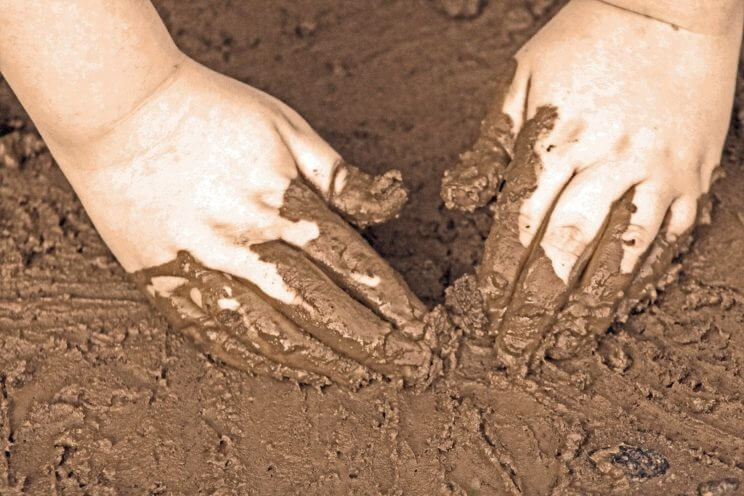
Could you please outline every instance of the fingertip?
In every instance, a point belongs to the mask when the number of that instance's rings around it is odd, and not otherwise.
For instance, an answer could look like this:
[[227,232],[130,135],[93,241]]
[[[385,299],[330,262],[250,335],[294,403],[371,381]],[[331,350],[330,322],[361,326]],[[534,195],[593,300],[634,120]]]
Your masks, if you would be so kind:
[[[403,183],[402,174],[397,170],[390,170],[381,175],[373,175],[365,173],[358,168],[343,161],[339,161],[333,182],[333,186],[330,190],[327,197],[329,205],[337,210],[350,222],[359,227],[364,227],[385,222],[398,216],[408,199],[408,190]],[[340,175],[344,180],[336,180]]]
[[278,118],[277,127],[292,155],[299,172],[325,199],[331,190],[337,165],[341,160],[341,156],[298,115],[291,118],[286,115]]
[[669,208],[669,223],[666,232],[666,237],[669,242],[674,242],[694,225],[697,213],[697,200],[691,197],[685,196],[676,199]]
[[584,235],[578,233],[578,229],[571,227],[566,227],[565,230],[576,234],[571,234],[561,233],[561,228],[556,232],[546,234],[540,244],[543,251],[552,264],[553,270],[556,275],[564,284],[568,284],[568,280],[579,257],[586,247],[586,243],[577,238]]

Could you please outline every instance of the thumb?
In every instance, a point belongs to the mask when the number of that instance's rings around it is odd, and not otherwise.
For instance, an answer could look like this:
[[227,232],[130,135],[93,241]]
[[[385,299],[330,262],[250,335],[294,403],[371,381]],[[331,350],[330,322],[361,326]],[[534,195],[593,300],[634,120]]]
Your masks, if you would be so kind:
[[529,82],[529,74],[524,65],[518,66],[516,59],[511,59],[498,76],[494,100],[481,124],[479,136],[471,148],[460,155],[458,162],[443,175],[440,195],[447,208],[471,212],[489,203],[498,193],[505,169],[511,160],[515,137],[522,125],[523,113]]
[[308,183],[316,189],[331,207],[337,211],[349,222],[359,227],[382,223],[397,216],[407,201],[408,193],[399,170],[391,170],[381,175],[370,175],[356,167],[345,162],[338,153],[313,130],[302,117],[284,105],[282,109],[287,121],[279,125],[279,131],[294,157],[298,170]]

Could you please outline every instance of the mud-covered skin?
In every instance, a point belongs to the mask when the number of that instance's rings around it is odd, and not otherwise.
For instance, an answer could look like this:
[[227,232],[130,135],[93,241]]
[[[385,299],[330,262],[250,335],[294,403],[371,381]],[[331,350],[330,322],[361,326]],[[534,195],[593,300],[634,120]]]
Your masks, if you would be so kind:
[[[410,290],[404,280],[353,230],[337,215],[326,208],[321,199],[300,180],[293,180],[285,194],[280,216],[293,221],[306,220],[318,226],[320,235],[303,246],[302,250],[340,286],[408,336],[416,340],[421,339],[423,332],[422,318],[428,310]],[[384,176],[371,176],[353,168],[357,172],[350,172],[343,190],[346,195],[333,196],[331,203],[352,200],[363,206],[353,218],[357,224],[362,218],[369,222],[372,215],[378,222],[396,215],[405,198],[405,191],[397,187],[376,191],[369,185],[385,182]]]
[[517,67],[517,61],[511,58],[502,72],[496,87],[496,95],[487,115],[481,123],[480,134],[477,140],[470,149],[460,155],[458,163],[445,171],[442,180],[440,195],[447,208],[473,212],[476,208],[483,207],[497,195],[505,169],[509,163],[514,145],[513,123],[510,117],[503,112],[502,108],[506,93],[514,77]]
[[712,202],[709,194],[705,194],[699,198],[695,225],[676,240],[670,240],[663,236],[659,236],[651,246],[630,287],[626,298],[621,302],[614,318],[620,322],[625,322],[630,312],[650,303],[656,300],[657,289],[663,289],[671,282],[677,279],[680,265],[674,263],[675,259],[688,251],[694,239],[694,227],[709,224],[712,208]]
[[[384,222],[396,217],[407,201],[408,197],[408,192],[403,182],[400,171],[390,170],[381,175],[370,175],[347,163],[342,161],[336,166],[328,195],[328,203],[345,217],[351,223],[361,228]],[[337,182],[344,183],[338,190]]]
[[604,332],[612,322],[619,299],[623,297],[636,272],[622,273],[618,268],[623,256],[623,244],[622,236],[629,224],[631,215],[635,208],[632,204],[632,190],[624,196],[611,211],[606,227],[597,241],[595,254],[589,262],[581,279],[571,293],[565,306],[558,315],[550,331],[550,342],[548,354],[551,358],[563,358],[578,352],[581,346],[589,342],[591,334]]
[[[319,196],[299,177],[291,182],[284,196],[279,215],[294,222],[307,221],[317,226],[320,236],[297,249],[279,240],[249,246],[263,261],[275,266],[287,287],[297,295],[298,301],[291,304],[272,299],[251,283],[205,268],[187,252],[182,251],[176,260],[159,267],[149,268],[135,273],[135,280],[147,291],[155,305],[198,344],[225,362],[238,368],[279,378],[290,378],[306,384],[322,384],[326,378],[353,389],[369,381],[374,371],[391,378],[402,377],[407,384],[419,387],[430,382],[440,369],[439,358],[432,355],[430,346],[436,347],[436,332],[431,325],[426,341],[424,317],[428,310],[410,290],[403,279],[340,217],[329,210]],[[347,179],[339,193],[330,198],[337,208],[351,207],[351,216],[361,224],[380,221],[397,214],[406,198],[402,184],[388,180],[401,175],[372,176],[342,163]],[[174,289],[158,290],[156,277],[183,278]]]
[[[680,259],[679,283],[669,284],[654,302],[602,337],[596,353],[554,363],[547,361],[526,380],[495,372],[490,347],[461,349],[453,372],[422,393],[377,380],[353,393],[334,385],[320,389],[249,374],[227,365],[170,328],[121,269],[93,229],[76,197],[46,152],[0,170],[0,447],[0,495],[155,494],[356,496],[361,495],[511,495],[602,496],[675,495],[740,496],[744,482],[744,444],[741,370],[744,363],[744,272],[744,233],[738,213],[744,212],[744,78],[740,77],[737,114],[723,165],[729,176],[712,189],[717,202],[711,226],[699,228],[690,252]],[[467,216],[440,209],[438,176],[477,135],[479,122],[491,99],[492,76],[560,4],[540,0],[489,2],[476,21],[451,20],[425,2],[318,0],[292,1],[155,0],[182,48],[218,70],[256,83],[291,102],[343,153],[370,172],[381,173],[387,163],[400,164],[413,198],[399,219],[367,233],[371,244],[432,304],[443,302],[444,289],[473,264],[464,251],[478,253],[489,230],[484,211]],[[611,459],[621,445],[654,452],[670,463],[666,474],[640,481]],[[5,84],[0,84],[2,114],[24,115]],[[337,63],[346,73],[332,73],[326,64]],[[259,15],[263,23],[245,23]]]
[[[662,226],[660,234],[632,272],[626,273],[617,270],[623,255],[623,244],[622,235],[630,221],[634,208],[628,193],[611,212],[607,228],[602,234],[595,253],[584,274],[581,282],[572,293],[568,303],[558,316],[550,332],[551,336],[546,342],[547,354],[554,359],[563,359],[587,353],[597,346],[596,340],[615,322],[626,322],[631,312],[654,301],[658,290],[663,289],[672,281],[677,278],[679,265],[674,263],[675,258],[686,252],[693,240],[693,227],[676,240],[669,240],[665,234],[666,223]],[[698,213],[696,225],[702,224],[710,213],[710,200],[707,194],[698,201]]]
[[[292,379],[305,384],[328,385],[328,379],[354,389],[367,382],[372,376],[369,370],[357,363],[342,357],[320,342],[309,336],[269,304],[259,290],[245,281],[241,282],[222,273],[205,268],[188,253],[182,250],[176,259],[162,266],[145,269],[132,274],[134,279],[158,309],[164,313],[175,329],[189,336],[203,349],[218,359],[241,370],[281,379]],[[156,288],[158,278],[179,278],[183,281],[170,291],[163,293]]]
[[484,296],[491,325],[491,334],[496,337],[502,319],[506,311],[521,271],[530,254],[530,247],[523,246],[519,238],[518,221],[522,202],[536,189],[537,173],[541,167],[541,159],[535,149],[535,143],[551,130],[557,116],[555,108],[545,107],[538,110],[535,117],[526,122],[515,144],[513,159],[508,168],[504,180],[504,186],[494,206],[494,226],[491,230],[485,244],[483,258],[477,269],[477,273]]
[[[551,131],[559,112],[557,107],[540,107],[534,117],[526,122],[513,144],[510,132],[511,120],[500,110],[504,93],[513,77],[516,65],[511,61],[498,85],[496,101],[481,125],[481,133],[472,151],[465,152],[456,166],[446,171],[442,181],[441,195],[447,207],[471,212],[498,196],[493,206],[494,223],[485,245],[483,258],[477,270],[490,325],[490,335],[495,338],[495,350],[498,364],[521,374],[526,374],[530,363],[541,358],[549,348],[551,358],[563,358],[573,355],[588,346],[616,320],[622,321],[640,304],[654,297],[655,289],[671,278],[672,262],[691,242],[691,229],[675,240],[667,240],[663,227],[658,238],[630,272],[620,271],[626,243],[623,239],[635,208],[629,191],[611,210],[603,228],[577,261],[565,283],[556,275],[553,264],[540,245],[544,224],[527,248],[520,242],[518,222],[522,204],[537,187],[537,178],[544,167],[535,144]],[[700,199],[698,213],[704,212]],[[513,149],[511,160],[507,150]]]
[[290,288],[298,293],[301,304],[291,305],[277,302],[278,308],[300,326],[319,340],[341,353],[376,370],[391,376],[401,375],[409,379],[426,378],[432,354],[424,345],[411,341],[403,334],[394,330],[392,325],[376,317],[371,310],[349,297],[316,266],[295,249],[280,242],[269,242],[253,247],[263,260],[276,265],[280,274]]
[[[401,377],[410,385],[418,386],[432,379],[440,367],[425,342],[413,342],[386,323],[375,319],[369,309],[348,298],[314,265],[295,249],[279,242],[269,242],[255,247],[261,256],[277,265],[290,286],[302,294],[302,305],[289,305],[273,301],[248,282],[205,268],[187,252],[180,252],[177,259],[166,264],[136,272],[132,276],[157,308],[165,314],[175,329],[189,336],[203,349],[222,361],[239,369],[280,379],[291,379],[303,384],[326,385],[331,381],[354,390],[375,378],[374,370],[390,377]],[[157,290],[158,277],[182,278],[177,287],[166,292]]]

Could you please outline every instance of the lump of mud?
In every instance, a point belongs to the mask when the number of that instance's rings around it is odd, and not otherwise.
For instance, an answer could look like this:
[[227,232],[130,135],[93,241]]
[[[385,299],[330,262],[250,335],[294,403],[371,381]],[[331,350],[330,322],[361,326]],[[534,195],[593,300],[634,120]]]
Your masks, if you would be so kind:
[[611,455],[610,460],[613,463],[621,466],[627,472],[630,477],[640,480],[644,480],[663,475],[667,472],[669,465],[668,460],[654,450],[631,446],[621,445],[616,453]]
[[437,9],[441,11],[451,18],[460,19],[471,19],[480,15],[485,4],[485,0],[434,0]]
[[700,496],[723,496],[734,495],[738,489],[740,484],[738,479],[732,478],[727,478],[719,480],[713,480],[702,483],[698,486],[697,493]]
[[445,305],[450,317],[457,328],[462,330],[468,337],[481,338],[486,337],[488,332],[488,321],[485,310],[485,306],[478,286],[478,282],[474,274],[466,274],[458,279],[449,287],[445,291]]

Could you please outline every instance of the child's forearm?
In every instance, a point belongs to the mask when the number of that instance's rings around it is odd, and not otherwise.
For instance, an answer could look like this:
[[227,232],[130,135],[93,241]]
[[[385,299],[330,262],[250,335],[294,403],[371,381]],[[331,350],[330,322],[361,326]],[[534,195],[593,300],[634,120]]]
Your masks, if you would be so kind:
[[106,133],[114,123],[126,116],[161,85],[166,84],[183,58],[149,0],[0,0],[0,70],[47,141],[66,146],[89,142]]
[[720,35],[725,35],[736,29],[741,30],[744,16],[744,0],[599,0],[606,3],[651,17],[688,30],[707,34]]

